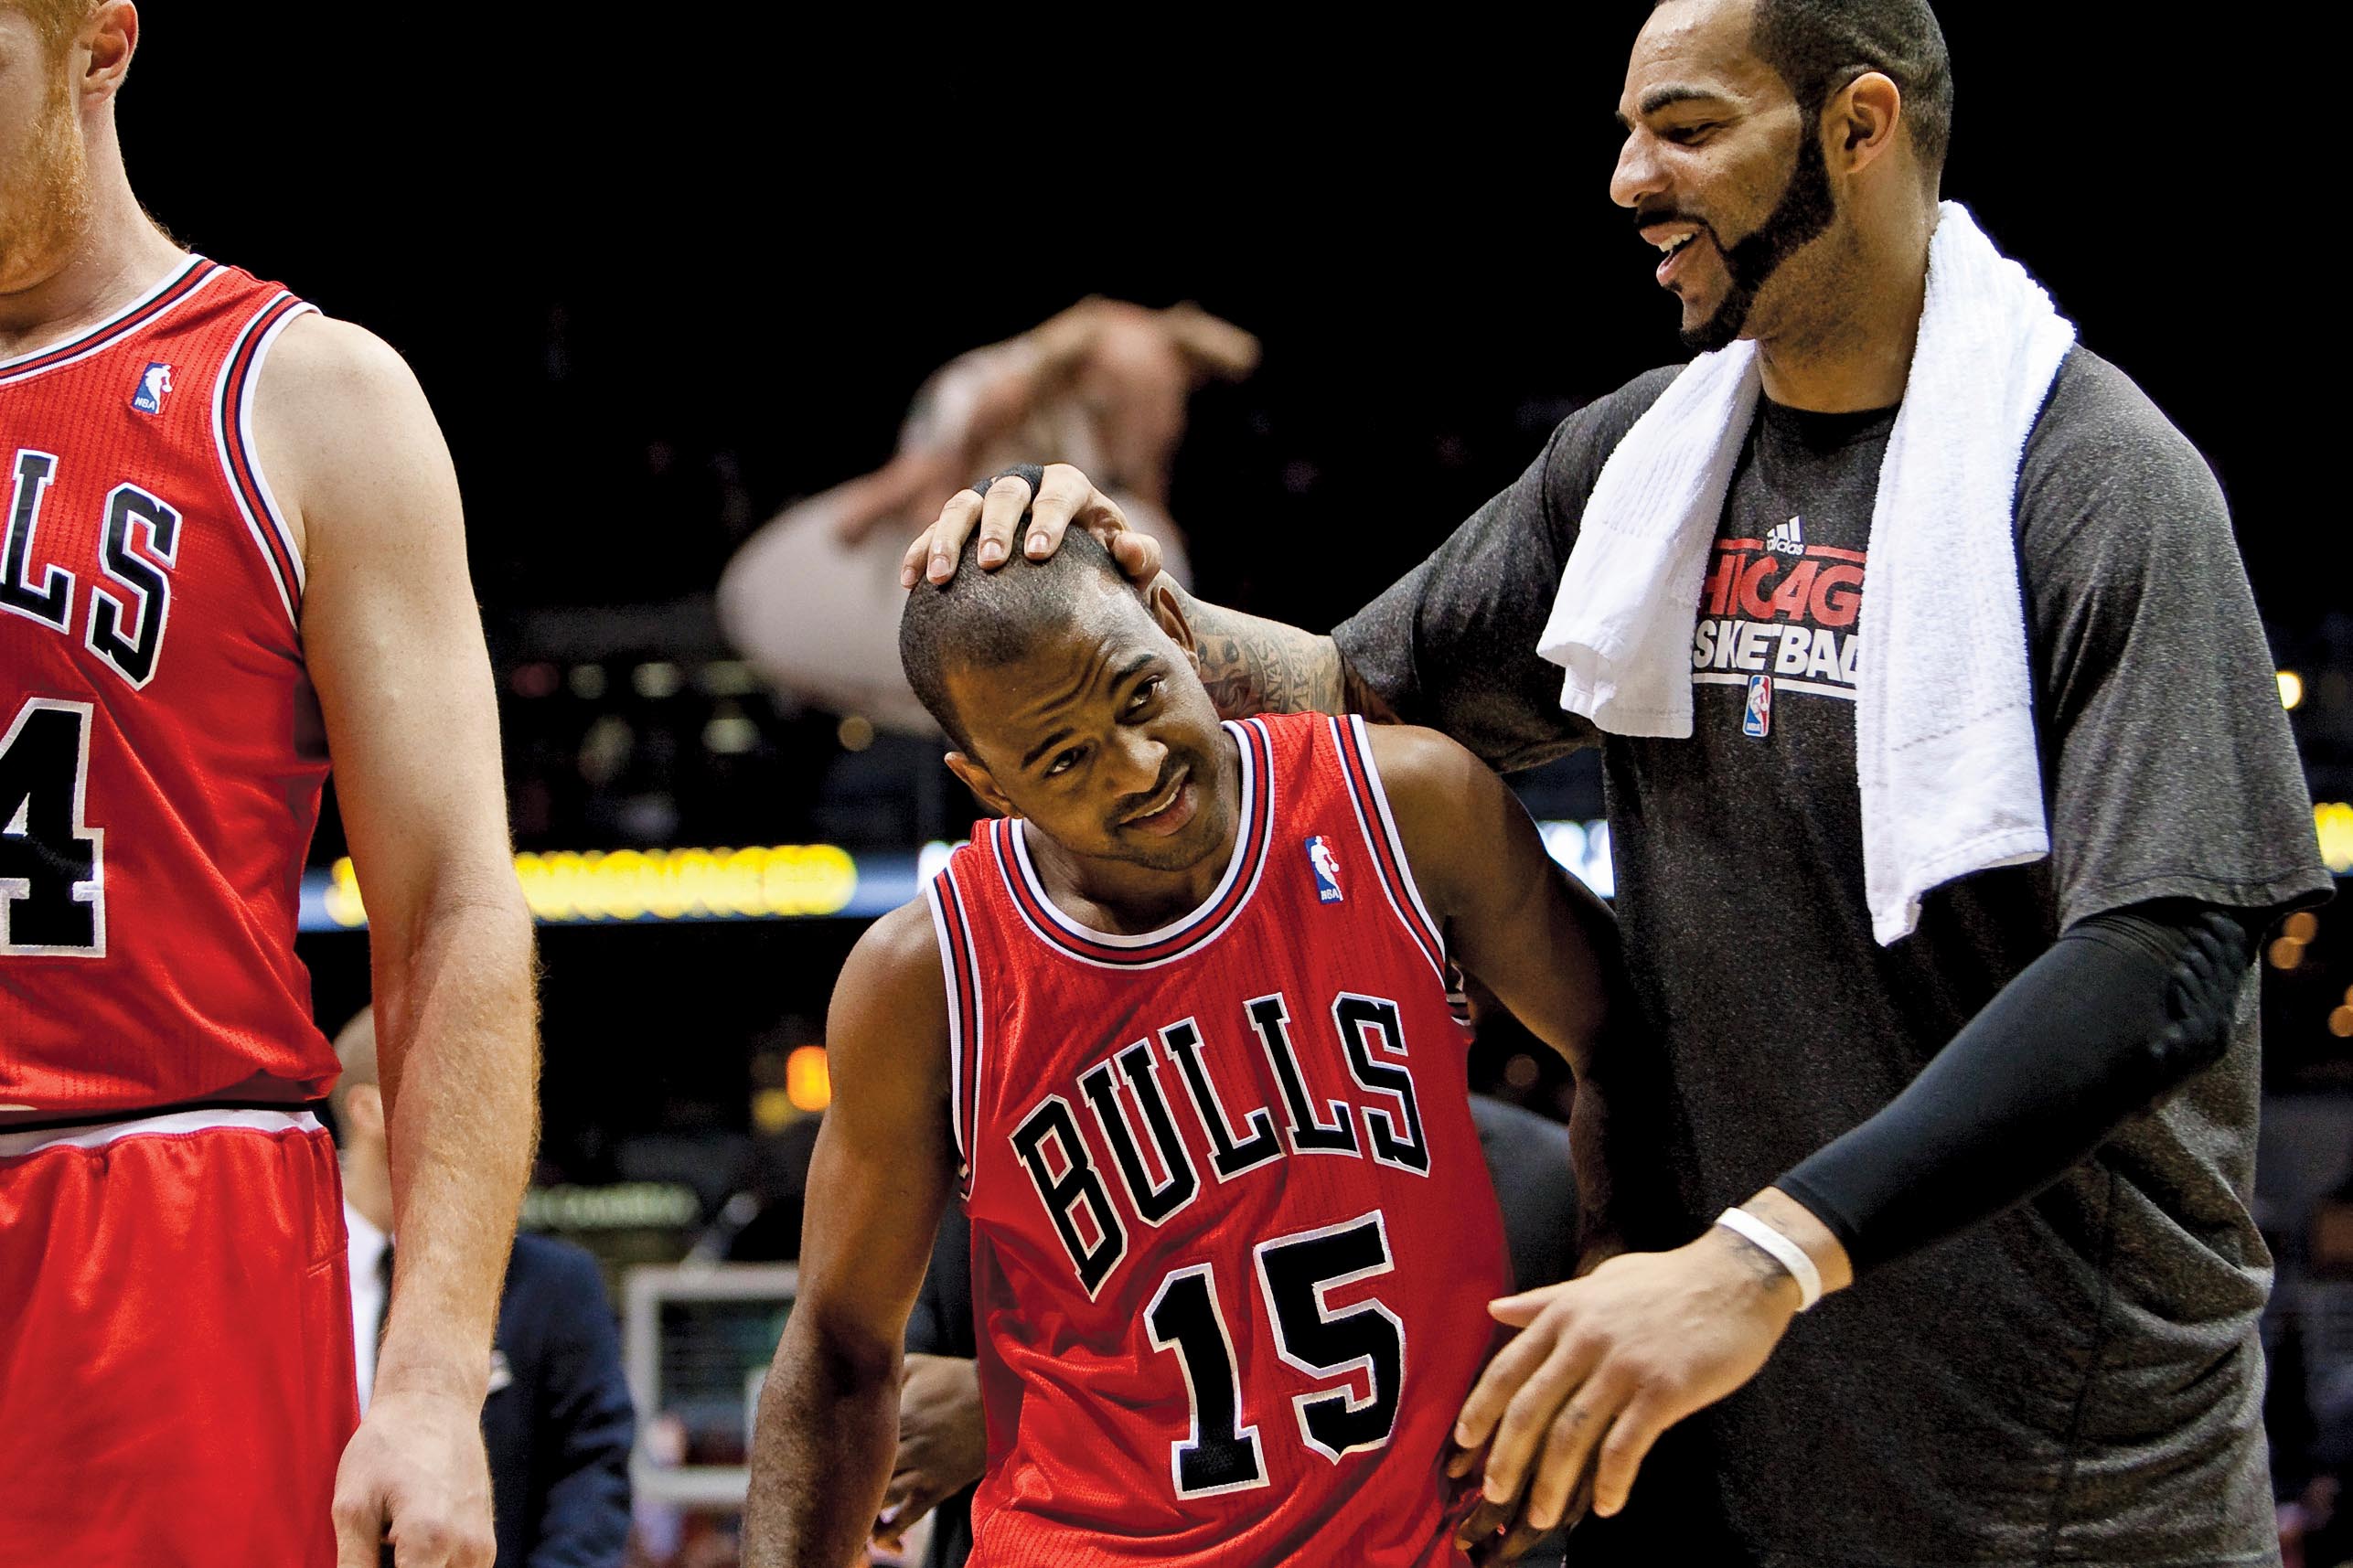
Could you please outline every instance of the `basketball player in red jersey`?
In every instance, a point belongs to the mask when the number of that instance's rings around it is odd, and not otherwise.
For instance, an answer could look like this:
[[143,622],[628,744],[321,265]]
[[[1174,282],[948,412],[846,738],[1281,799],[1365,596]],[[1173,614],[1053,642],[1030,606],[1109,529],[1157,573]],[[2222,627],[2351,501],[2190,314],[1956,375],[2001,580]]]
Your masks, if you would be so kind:
[[[236,269],[187,254],[142,213],[126,179],[112,108],[140,35],[128,0],[0,2],[0,1563],[239,1568],[374,1565],[388,1527],[401,1568],[487,1565],[493,1551],[479,1416],[499,1278],[532,1140],[529,927],[508,856],[491,682],[465,563],[459,496],[434,421],[406,367],[378,340]],[[308,1111],[336,1075],[294,948],[298,883],[330,751],[369,911],[396,1190],[398,1275],[369,1413],[358,1428],[338,1183],[332,1147]]]
[[759,1413],[747,1517],[746,1564],[839,1568],[872,1526],[893,1458],[901,1336],[943,1203],[960,1188],[970,1220],[990,1464],[973,1509],[977,1565],[1367,1565],[1458,1564],[1440,1464],[1452,1418],[1495,1342],[1488,1302],[1509,1291],[1498,1213],[1466,1101],[1464,1041],[1446,1001],[1449,958],[1478,975],[1538,1033],[1578,1061],[1602,1019],[1607,916],[1556,872],[1518,803],[1470,753],[1434,733],[1301,714],[1221,725],[1191,661],[1191,635],[1166,595],[1152,611],[1092,540],[1072,534],[1055,559],[914,590],[901,632],[909,680],[955,741],[949,765],[996,812],[916,901],[877,922],[843,968],[829,1029],[837,1092],[814,1157],[797,1300]]

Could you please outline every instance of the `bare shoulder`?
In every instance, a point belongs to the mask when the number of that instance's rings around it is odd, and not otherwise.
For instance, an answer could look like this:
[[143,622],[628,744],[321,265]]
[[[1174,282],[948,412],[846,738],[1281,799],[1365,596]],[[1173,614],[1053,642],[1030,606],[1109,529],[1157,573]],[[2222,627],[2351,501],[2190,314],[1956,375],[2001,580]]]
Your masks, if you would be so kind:
[[1424,899],[1441,920],[1461,909],[1473,893],[1467,879],[1497,871],[1516,849],[1506,814],[1521,812],[1518,802],[1497,776],[1467,748],[1439,731],[1416,726],[1367,725],[1372,755],[1406,855]]
[[920,899],[898,907],[875,920],[857,941],[841,974],[844,987],[853,982],[879,992],[906,993],[911,1000],[933,996],[945,1007],[945,979],[928,903]]
[[948,1022],[945,976],[927,903],[918,899],[879,918],[859,937],[835,983],[828,1044],[836,1052],[877,1061],[904,1062],[913,1060],[918,1048],[925,1061],[936,1058],[944,1064]]
[[316,528],[373,511],[427,518],[455,515],[455,485],[440,431],[416,377],[402,357],[380,337],[353,323],[312,313],[289,324],[262,364],[254,394],[254,438],[263,467],[307,554]]
[[1394,810],[1404,810],[1421,804],[1435,811],[1464,804],[1473,791],[1502,787],[1491,771],[1467,748],[1437,730],[1413,725],[1369,724],[1365,727],[1374,761]]

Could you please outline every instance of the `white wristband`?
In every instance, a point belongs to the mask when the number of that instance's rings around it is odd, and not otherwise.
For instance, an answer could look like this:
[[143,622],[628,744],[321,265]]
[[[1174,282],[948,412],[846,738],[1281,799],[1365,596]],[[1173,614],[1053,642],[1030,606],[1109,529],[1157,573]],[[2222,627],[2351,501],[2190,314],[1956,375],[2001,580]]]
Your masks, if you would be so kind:
[[1778,1261],[1797,1285],[1801,1293],[1800,1312],[1806,1311],[1818,1302],[1822,1295],[1821,1276],[1814,1264],[1802,1247],[1771,1225],[1736,1206],[1720,1214],[1716,1222],[1744,1237]]

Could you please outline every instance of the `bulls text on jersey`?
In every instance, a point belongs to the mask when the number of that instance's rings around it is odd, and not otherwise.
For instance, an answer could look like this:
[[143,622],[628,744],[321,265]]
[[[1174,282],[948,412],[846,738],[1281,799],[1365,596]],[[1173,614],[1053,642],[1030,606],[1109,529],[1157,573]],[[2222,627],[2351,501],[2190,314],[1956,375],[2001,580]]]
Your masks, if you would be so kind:
[[[56,478],[60,459],[52,453],[24,447],[14,454],[12,491],[0,540],[0,611],[30,620],[65,636],[79,635],[109,669],[136,689],[152,680],[163,648],[170,600],[170,576],[177,555],[181,511],[131,482],[117,484],[106,494],[99,554],[93,564],[112,587],[92,581],[83,587],[70,566],[53,562],[33,574],[34,546],[47,493]],[[78,589],[84,610],[75,614]]]
[[[1156,1229],[1189,1207],[1203,1187],[1203,1164],[1220,1184],[1289,1157],[1326,1155],[1364,1159],[1425,1178],[1431,1168],[1398,1005],[1384,997],[1342,991],[1329,1003],[1332,1035],[1358,1097],[1319,1101],[1297,1043],[1301,1033],[1321,1041],[1321,1030],[1295,1024],[1285,997],[1279,991],[1250,999],[1219,1027],[1247,1028],[1255,1035],[1278,1089],[1278,1105],[1256,1104],[1236,1121],[1230,1081],[1222,1088],[1196,1017],[1173,1020],[1149,1038],[1134,1040],[1081,1072],[1075,1086],[1096,1136],[1089,1139],[1071,1096],[1057,1091],[1042,1096],[1009,1134],[1011,1145],[1090,1299],[1096,1297],[1129,1253],[1127,1228],[1102,1174],[1107,1165],[1139,1221]],[[1169,1079],[1180,1084],[1198,1141],[1180,1130]]]

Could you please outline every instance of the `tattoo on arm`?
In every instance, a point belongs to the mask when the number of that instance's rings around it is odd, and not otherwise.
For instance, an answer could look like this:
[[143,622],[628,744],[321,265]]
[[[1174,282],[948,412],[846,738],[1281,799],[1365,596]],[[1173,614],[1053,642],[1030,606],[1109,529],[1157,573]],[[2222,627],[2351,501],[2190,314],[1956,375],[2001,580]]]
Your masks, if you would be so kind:
[[1332,639],[1278,622],[1209,604],[1178,590],[1179,603],[1194,634],[1203,680],[1221,715],[1233,719],[1267,712],[1359,712],[1382,722],[1396,717],[1347,664]]

